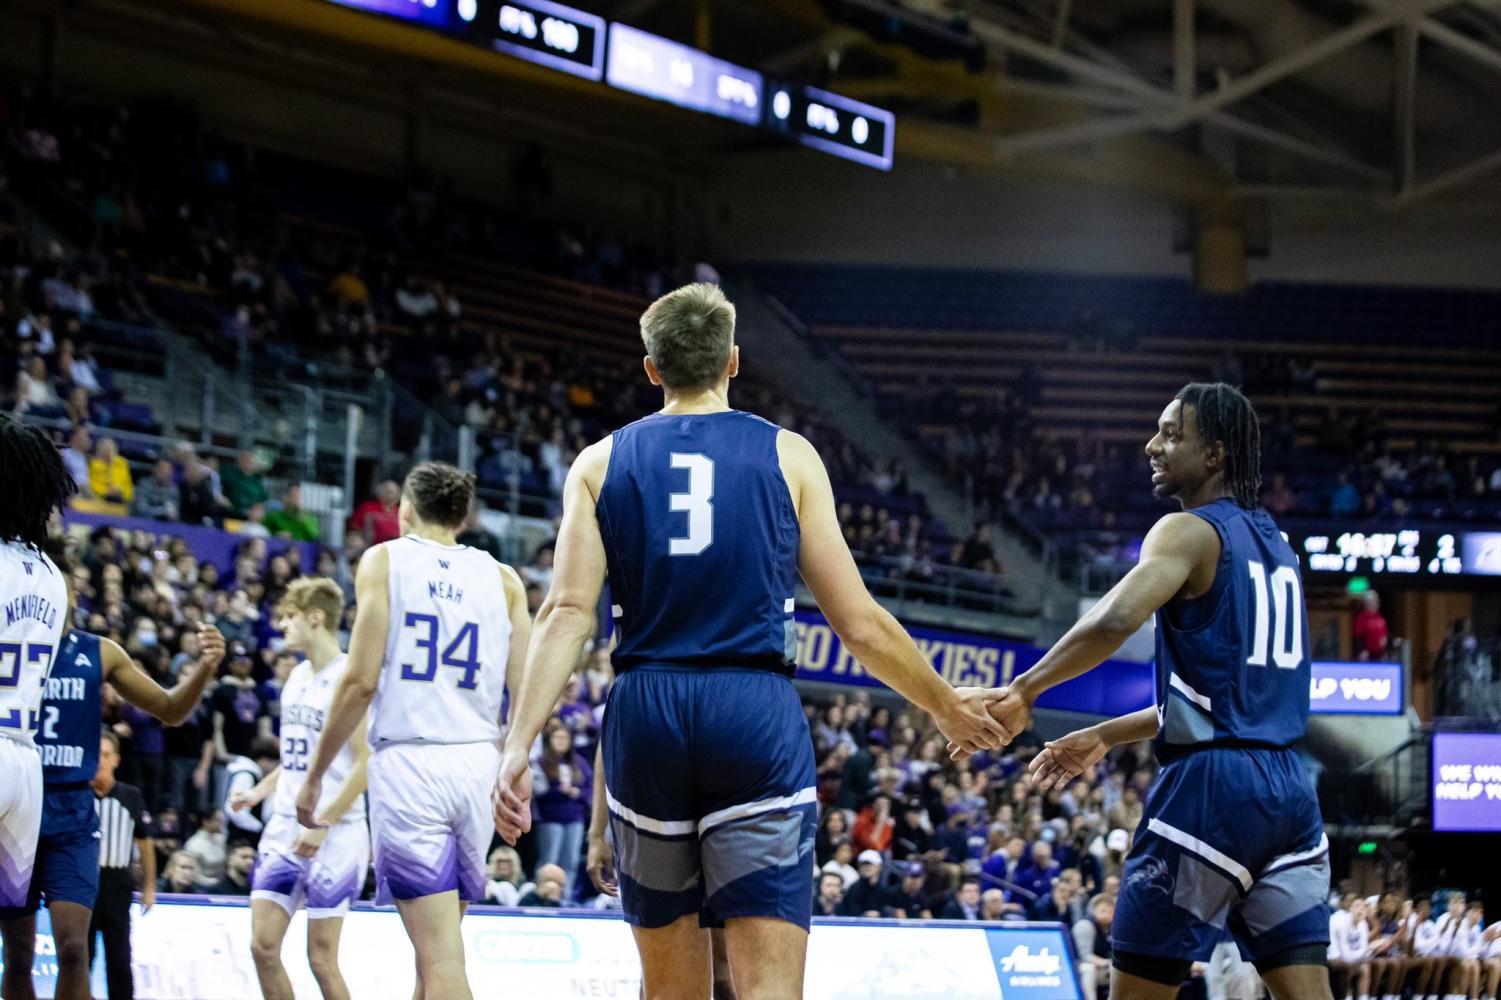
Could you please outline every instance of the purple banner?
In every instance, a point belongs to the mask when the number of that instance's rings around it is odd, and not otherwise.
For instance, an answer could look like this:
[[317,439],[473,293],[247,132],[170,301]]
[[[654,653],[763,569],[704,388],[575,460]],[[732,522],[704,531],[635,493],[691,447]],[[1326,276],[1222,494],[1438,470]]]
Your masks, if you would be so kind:
[[1501,733],[1434,733],[1432,747],[1432,827],[1435,832],[1501,832]]
[[[1028,644],[999,638],[911,626],[907,630],[932,665],[953,686],[1001,686],[1036,664],[1046,651]],[[1046,692],[1038,699],[1038,707],[1107,716],[1125,715],[1153,704],[1156,697],[1152,664],[1111,659],[1086,674]],[[845,648],[824,617],[817,612],[798,610],[795,614],[798,644],[797,679],[873,687],[881,686]]]

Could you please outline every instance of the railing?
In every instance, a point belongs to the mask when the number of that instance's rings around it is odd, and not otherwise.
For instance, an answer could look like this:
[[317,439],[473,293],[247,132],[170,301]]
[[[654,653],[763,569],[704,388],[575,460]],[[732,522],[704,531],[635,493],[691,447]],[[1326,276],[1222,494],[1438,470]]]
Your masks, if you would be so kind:
[[1324,770],[1319,783],[1319,794],[1326,821],[1349,826],[1391,825],[1401,829],[1421,822],[1427,818],[1431,727],[1427,727],[1388,752],[1356,767],[1342,770]]
[[1018,602],[1006,587],[1003,578],[996,574],[948,566],[934,566],[931,581],[912,579],[911,575],[920,564],[912,557],[896,557],[856,551],[854,555],[862,577],[874,595],[897,601],[911,601],[938,606],[996,613],[1019,614]]

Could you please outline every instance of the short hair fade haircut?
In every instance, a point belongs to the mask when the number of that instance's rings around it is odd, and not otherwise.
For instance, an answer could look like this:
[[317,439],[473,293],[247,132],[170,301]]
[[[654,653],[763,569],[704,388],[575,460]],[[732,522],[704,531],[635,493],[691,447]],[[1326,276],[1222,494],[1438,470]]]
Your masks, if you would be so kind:
[[665,386],[676,391],[691,391],[714,386],[728,363],[733,345],[736,316],[736,309],[716,285],[701,282],[683,286],[657,299],[641,317],[641,333],[647,354],[657,369]]

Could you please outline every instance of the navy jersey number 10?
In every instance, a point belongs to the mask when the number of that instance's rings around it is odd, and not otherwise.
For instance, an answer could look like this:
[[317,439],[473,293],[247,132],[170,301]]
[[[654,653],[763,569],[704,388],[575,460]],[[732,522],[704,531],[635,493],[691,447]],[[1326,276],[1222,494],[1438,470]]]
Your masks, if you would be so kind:
[[439,655],[438,650],[438,634],[439,620],[436,615],[408,612],[404,619],[404,627],[418,633],[414,641],[416,648],[426,651],[426,660],[423,664],[402,663],[401,668],[401,679],[428,682],[435,681],[439,664],[461,670],[456,686],[466,690],[476,688],[476,676],[481,666],[478,656],[479,643],[478,626],[472,622],[464,623],[458,632]]

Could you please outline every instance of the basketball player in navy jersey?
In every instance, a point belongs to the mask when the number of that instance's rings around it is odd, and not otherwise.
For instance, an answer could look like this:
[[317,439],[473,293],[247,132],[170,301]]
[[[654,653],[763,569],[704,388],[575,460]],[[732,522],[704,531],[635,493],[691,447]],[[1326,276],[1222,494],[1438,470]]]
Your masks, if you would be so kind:
[[704,997],[711,991],[709,928],[723,926],[735,992],[755,999],[800,997],[811,909],[816,778],[806,721],[791,678],[795,665],[794,586],[800,573],[837,634],[868,671],[929,713],[952,742],[969,750],[998,746],[1006,732],[987,712],[998,692],[949,688],[892,616],[870,598],[841,534],[829,480],[817,453],[803,437],[728,406],[728,385],[739,369],[733,308],[716,286],[694,283],[658,299],[641,317],[646,376],[664,390],[664,408],[584,450],[568,475],[551,589],[538,615],[494,797],[496,828],[511,843],[531,825],[528,751],[579,659],[607,573],[620,638],[612,657],[618,676],[604,720],[602,739],[606,794],[622,905],[640,951],[646,997]]
[[[181,722],[192,712],[226,652],[223,637],[213,626],[198,625],[202,645],[198,660],[171,689],[163,689],[112,640],[75,630],[67,631],[46,682],[36,743],[42,759],[43,787],[41,825],[29,898],[21,907],[0,910],[0,934],[4,941],[4,977],[0,992],[5,1000],[35,1000],[31,982],[35,935],[35,912],[45,898],[55,942],[58,971],[55,996],[61,1000],[86,1000],[89,995],[89,929],[99,883],[99,844],[95,794],[89,784],[98,769],[102,715],[100,684],[110,682],[125,700],[173,726]],[[66,559],[58,548],[49,552],[65,580],[71,579]],[[141,891],[144,905],[150,908],[156,887],[148,882]]]
[[1144,540],[1139,564],[1032,668],[1014,681],[995,711],[1010,733],[1024,729],[1038,694],[1096,667],[1155,614],[1156,618],[1156,705],[1049,742],[1029,767],[1040,790],[1059,787],[1095,766],[1112,746],[1153,737],[1160,768],[1124,869],[1112,932],[1114,1000],[1172,1000],[1194,961],[1206,959],[1226,927],[1279,1000],[1328,998],[1328,847],[1313,789],[1292,744],[1303,735],[1309,710],[1310,670],[1307,621],[1297,557],[1259,501],[1260,433],[1254,408],[1240,392],[1226,384],[1190,384],[1167,406],[1146,449],[1156,498],[1178,500],[1184,511],[1161,518]]

